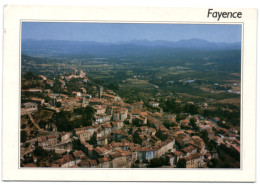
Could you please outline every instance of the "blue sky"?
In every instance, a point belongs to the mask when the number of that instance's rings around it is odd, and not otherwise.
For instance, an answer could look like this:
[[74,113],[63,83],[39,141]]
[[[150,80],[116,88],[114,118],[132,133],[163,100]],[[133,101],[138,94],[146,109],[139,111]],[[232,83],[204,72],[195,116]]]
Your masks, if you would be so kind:
[[184,39],[198,38],[213,42],[241,42],[241,25],[208,24],[142,24],[132,23],[82,23],[36,22],[22,22],[22,39],[29,39],[44,40],[48,39],[55,40],[64,40],[87,41],[91,41],[113,43],[115,42],[145,39],[152,41],[155,40],[178,41]]

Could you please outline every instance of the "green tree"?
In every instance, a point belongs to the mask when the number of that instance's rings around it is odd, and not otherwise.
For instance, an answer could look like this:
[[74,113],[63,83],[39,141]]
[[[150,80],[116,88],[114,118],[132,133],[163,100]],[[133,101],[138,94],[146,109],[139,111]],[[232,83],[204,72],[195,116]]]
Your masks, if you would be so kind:
[[96,146],[97,145],[97,141],[96,137],[97,139],[97,134],[94,132],[90,140],[89,141],[90,144]]
[[196,123],[196,120],[193,118],[191,118],[190,121],[190,123],[193,129],[197,131],[199,130],[199,128]]
[[163,165],[161,159],[159,158],[154,158],[150,160],[150,165],[148,167],[154,168],[161,167]]
[[41,157],[48,156],[45,154],[49,153],[47,151],[42,148],[44,147],[38,146],[37,146],[34,151],[34,154],[37,156],[43,156]]
[[25,129],[26,128],[26,124],[22,124],[21,127],[23,129]]
[[141,144],[142,142],[142,141],[139,136],[138,132],[136,131],[133,135],[133,142],[137,144]]
[[177,168],[186,168],[186,161],[183,157],[181,160],[180,158],[177,164]]
[[21,142],[25,142],[26,141],[28,136],[26,131],[22,130],[21,133]]

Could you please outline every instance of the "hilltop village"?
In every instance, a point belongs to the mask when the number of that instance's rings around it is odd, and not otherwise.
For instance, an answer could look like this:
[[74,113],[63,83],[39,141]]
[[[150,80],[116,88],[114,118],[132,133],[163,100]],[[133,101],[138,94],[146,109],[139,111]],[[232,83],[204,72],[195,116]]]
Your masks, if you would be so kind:
[[74,73],[65,75],[53,79],[31,73],[24,74],[22,79],[21,100],[21,121],[20,166],[25,167],[36,167],[67,168],[71,167],[90,168],[204,168],[231,167],[239,168],[240,152],[240,133],[238,129],[225,127],[225,120],[219,118],[202,115],[193,110],[200,106],[204,109],[208,108],[207,103],[199,105],[191,101],[184,101],[175,98],[174,105],[186,107],[185,111],[177,114],[167,112],[161,107],[159,102],[152,100],[147,103],[141,100],[133,103],[128,103],[111,89],[106,89],[100,85],[93,83],[83,71],[76,70]]

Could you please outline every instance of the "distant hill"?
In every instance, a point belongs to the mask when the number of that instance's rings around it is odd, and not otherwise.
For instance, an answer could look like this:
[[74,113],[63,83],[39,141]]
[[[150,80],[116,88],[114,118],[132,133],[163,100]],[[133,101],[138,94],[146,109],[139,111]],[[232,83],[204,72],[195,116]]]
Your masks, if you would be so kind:
[[104,56],[132,55],[152,55],[155,53],[169,54],[179,50],[196,50],[203,51],[226,50],[241,50],[241,43],[221,43],[211,42],[204,40],[200,39],[196,39],[182,40],[174,42],[168,41],[158,40],[154,41],[142,40],[134,40],[125,42],[111,43],[104,43],[89,41],[76,41],[54,40],[22,40],[22,53],[28,55],[46,55],[50,56],[75,55],[81,55]]

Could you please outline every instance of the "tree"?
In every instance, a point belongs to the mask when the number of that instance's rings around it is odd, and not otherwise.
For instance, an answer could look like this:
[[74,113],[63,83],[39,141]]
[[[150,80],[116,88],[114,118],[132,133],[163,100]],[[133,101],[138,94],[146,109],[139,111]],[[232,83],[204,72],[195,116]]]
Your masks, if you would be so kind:
[[142,141],[139,136],[138,132],[136,131],[133,135],[133,142],[137,144],[141,144],[142,142]]
[[21,133],[21,142],[25,142],[26,141],[28,136],[26,131],[22,130]]
[[210,164],[208,166],[209,168],[213,168],[217,167],[218,163],[218,160],[214,158],[213,157],[210,161]]
[[177,164],[177,168],[186,168],[186,161],[183,157],[181,160],[180,158]]
[[46,156],[47,152],[47,151],[42,148],[41,146],[37,146],[34,151],[34,154],[37,156],[44,156],[42,157]]
[[154,158],[150,160],[150,163],[148,167],[154,168],[159,167],[161,167],[163,165],[160,159],[161,158]]
[[96,136],[97,138],[97,134],[94,132],[90,140],[89,141],[90,144],[96,146],[97,145],[97,141]]
[[168,137],[164,134],[162,134],[161,130],[158,130],[155,135],[162,141],[163,141]]
[[154,158],[150,160],[150,163],[148,167],[154,168],[163,166],[164,165],[169,165],[168,162],[168,161],[165,157],[162,157],[158,158]]
[[61,105],[61,102],[56,102],[56,107],[61,107],[62,103]]
[[184,110],[186,113],[189,113],[193,115],[198,113],[197,108],[195,105],[191,104],[186,104]]
[[193,118],[191,118],[190,121],[190,123],[194,130],[198,131],[199,129],[199,128],[196,123],[196,120]]
[[79,139],[75,140],[74,139],[72,143],[73,145],[73,149],[76,150],[82,150],[82,145]]
[[170,127],[177,126],[174,122],[166,121],[164,121],[163,124],[168,130]]

